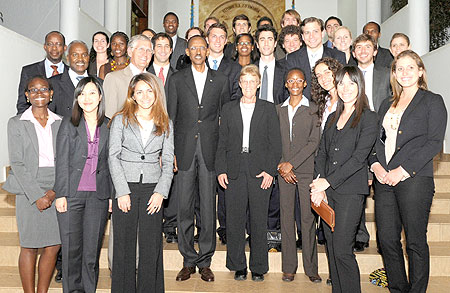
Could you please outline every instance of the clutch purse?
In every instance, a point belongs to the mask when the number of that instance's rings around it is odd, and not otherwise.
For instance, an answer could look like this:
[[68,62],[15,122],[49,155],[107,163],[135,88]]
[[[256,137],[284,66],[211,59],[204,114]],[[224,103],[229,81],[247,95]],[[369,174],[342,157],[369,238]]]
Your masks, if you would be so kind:
[[322,201],[319,207],[316,207],[311,201],[311,206],[313,209],[322,219],[326,223],[330,226],[332,232],[334,232],[335,222],[335,213],[333,209],[324,201]]

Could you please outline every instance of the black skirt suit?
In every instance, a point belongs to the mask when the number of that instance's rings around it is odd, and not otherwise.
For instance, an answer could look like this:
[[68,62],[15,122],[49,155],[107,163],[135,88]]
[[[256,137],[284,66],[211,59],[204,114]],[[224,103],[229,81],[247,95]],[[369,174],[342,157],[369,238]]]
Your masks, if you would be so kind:
[[315,178],[319,175],[327,180],[330,185],[326,192],[329,205],[334,209],[336,216],[336,227],[333,233],[328,225],[324,224],[324,230],[327,244],[330,272],[334,292],[360,292],[360,277],[358,265],[353,251],[353,247],[363,208],[364,196],[369,194],[367,160],[375,141],[377,133],[377,114],[367,109],[362,113],[359,123],[354,127],[350,127],[355,116],[355,111],[350,117],[345,125],[341,130],[336,129],[339,117],[332,121],[337,112],[332,113],[327,120],[320,143],[318,153],[315,159]]

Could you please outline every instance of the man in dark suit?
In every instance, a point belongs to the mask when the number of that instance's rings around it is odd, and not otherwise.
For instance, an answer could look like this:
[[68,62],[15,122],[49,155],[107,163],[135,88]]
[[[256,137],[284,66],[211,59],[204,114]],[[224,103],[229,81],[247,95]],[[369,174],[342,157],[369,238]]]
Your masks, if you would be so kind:
[[[174,138],[175,152],[178,169],[176,184],[179,191],[184,191],[178,194],[178,248],[183,257],[183,267],[176,277],[177,282],[189,279],[191,274],[195,273],[197,266],[204,281],[214,281],[214,275],[210,268],[211,260],[215,250],[216,241],[215,236],[216,211],[215,204],[216,181],[214,165],[215,156],[218,140],[220,107],[229,100],[229,93],[228,78],[219,72],[207,68],[205,62],[208,48],[206,40],[200,36],[194,36],[189,40],[186,52],[192,62],[192,66],[176,72],[169,81],[168,110],[169,116],[174,122]],[[199,236],[199,253],[194,248],[194,233],[193,224],[196,181],[198,182],[201,222],[201,232]]]
[[381,36],[381,28],[379,24],[375,22],[371,21],[366,24],[363,28],[363,33],[371,35],[374,39],[377,45],[377,50],[378,52],[374,61],[376,67],[386,67],[390,69],[391,64],[393,60],[393,57],[388,49],[383,48],[378,45],[378,41],[380,36]]
[[342,26],[342,20],[335,16],[330,16],[325,22],[325,28],[328,39],[327,42],[324,43],[324,47],[325,46],[329,48],[334,48],[333,41],[332,42],[334,32],[335,32],[338,27]]
[[322,39],[324,36],[324,25],[322,20],[314,17],[310,17],[303,20],[301,27],[303,40],[306,46],[302,46],[299,50],[292,53],[287,56],[287,69],[291,69],[295,67],[300,68],[305,73],[305,77],[308,85],[304,90],[304,94],[309,100],[311,97],[311,89],[309,85],[311,84],[311,70],[319,59],[323,57],[332,57],[344,65],[346,64],[345,54],[335,49],[332,49],[322,45]]
[[[234,37],[238,36],[239,34],[246,33],[250,33],[251,29],[251,23],[249,18],[245,14],[241,14],[234,17],[232,23],[232,28],[234,33]],[[228,43],[225,48],[224,53],[227,58],[231,58],[233,54],[236,50],[235,42],[231,42],[233,43]]]
[[[373,111],[378,112],[383,100],[387,98],[391,97],[390,80],[390,70],[386,67],[378,66],[374,66],[374,59],[377,55],[376,42],[373,37],[367,34],[362,34],[356,38],[352,45],[353,49],[352,53],[358,63],[358,68],[363,72],[365,83],[365,92],[369,102],[370,109]],[[369,234],[365,224],[365,204],[364,202],[359,228],[356,237],[354,248],[354,252],[362,252],[369,244],[370,235]]]
[[52,104],[50,102],[49,109],[53,112],[62,116],[71,116],[74,98],[74,94],[75,88],[80,80],[88,76],[87,69],[89,65],[89,52],[86,44],[82,41],[78,40],[74,40],[69,44],[68,49],[67,58],[70,68],[62,73],[51,78],[50,81],[54,91]]
[[[280,21],[280,25],[282,29],[282,30],[287,26],[296,26],[300,28],[301,20],[300,14],[294,9],[288,9],[283,13]],[[282,47],[283,43],[281,42],[277,42],[277,45],[275,50],[275,54],[276,60],[285,59],[287,53],[283,49]],[[301,35],[300,37],[300,43],[301,41]]]
[[46,52],[46,58],[43,60],[23,67],[22,69],[18,92],[18,98],[16,107],[17,109],[17,115],[22,113],[30,106],[25,96],[25,90],[26,84],[32,76],[40,75],[48,78],[62,73],[68,70],[68,66],[62,62],[62,56],[66,49],[65,40],[64,35],[57,31],[52,31],[47,34],[45,38],[44,49]]
[[171,66],[174,70],[176,68],[176,64],[179,57],[184,54],[187,44],[185,39],[178,37],[177,32],[179,25],[179,20],[177,15],[173,12],[168,12],[163,19],[163,26],[166,33],[172,38],[173,44],[173,50],[170,61]]

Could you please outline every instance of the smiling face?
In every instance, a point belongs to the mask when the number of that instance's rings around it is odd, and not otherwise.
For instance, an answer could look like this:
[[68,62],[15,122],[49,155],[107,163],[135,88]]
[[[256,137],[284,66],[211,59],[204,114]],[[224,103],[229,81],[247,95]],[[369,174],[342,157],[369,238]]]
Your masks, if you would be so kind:
[[302,96],[303,90],[307,85],[304,74],[300,71],[296,70],[291,70],[287,76],[285,85],[287,88],[289,92],[290,96]]
[[298,35],[296,34],[287,34],[284,39],[283,46],[287,53],[291,53],[301,48],[301,41]]
[[172,50],[170,47],[170,41],[166,38],[158,38],[155,42],[154,55],[155,53],[155,59],[158,63],[163,64],[167,64],[169,61],[170,56],[172,52]]
[[321,29],[319,24],[318,23],[314,21],[315,22],[310,22],[306,24],[303,28],[303,31],[302,36],[305,43],[307,47],[313,50],[315,50],[319,49],[319,46],[322,46],[322,40],[324,33]]
[[134,47],[129,47],[128,50],[128,54],[130,57],[130,62],[134,64],[139,70],[143,71],[147,67],[151,60],[152,56],[152,51],[151,44],[150,40],[138,40],[134,43]]
[[377,43],[378,41],[378,40],[381,35],[381,34],[378,29],[377,25],[373,23],[366,24],[363,31],[364,34],[368,34],[372,36],[375,40]]
[[350,33],[347,29],[342,28],[334,32],[334,38],[333,43],[336,48],[340,51],[345,52],[345,51],[349,50],[350,47],[352,43],[352,39]]
[[26,96],[29,100],[32,106],[38,108],[45,107],[49,104],[51,96],[53,95],[53,91],[49,89],[49,85],[47,81],[40,78],[33,78],[28,85],[27,91],[25,93]]
[[395,57],[402,52],[410,49],[410,46],[407,41],[404,37],[397,37],[392,40],[389,48],[392,55]]
[[139,109],[143,110],[147,110],[151,108],[155,102],[155,94],[151,86],[144,81],[140,80],[136,85],[134,91],[133,98],[136,102],[138,105]]
[[372,42],[368,40],[369,41],[366,41],[358,42],[355,46],[354,50],[353,55],[357,60],[358,61],[358,65],[364,68],[365,68],[373,63],[373,60],[377,53]]
[[171,37],[175,35],[177,32],[179,24],[176,16],[171,14],[170,14],[166,16],[163,22],[163,26],[166,33],[170,35]]
[[96,34],[93,39],[93,47],[97,54],[106,53],[107,49],[109,45],[104,35],[99,33],[100,34]]
[[47,59],[53,63],[58,63],[62,60],[62,56],[66,48],[65,44],[63,43],[63,39],[61,35],[58,33],[54,32],[49,35],[48,36],[46,40],[45,39],[44,50],[46,51],[46,55]]
[[259,34],[259,38],[257,44],[257,45],[262,56],[271,56],[275,50],[276,44],[273,33],[270,31],[263,31]]
[[249,36],[245,35],[239,38],[237,45],[237,49],[239,56],[249,56],[254,48],[254,47],[252,44],[251,39]]
[[326,24],[326,26],[325,27],[328,38],[331,39],[333,35],[333,34],[339,26],[340,26],[338,21],[335,19],[330,19]]
[[186,53],[190,58],[192,64],[200,66],[200,65],[204,64],[207,56],[207,46],[206,42],[203,38],[199,37],[194,37],[189,40],[188,44],[188,48],[186,49]]
[[282,27],[284,27],[288,25],[294,25],[298,26],[299,24],[296,18],[292,15],[288,13],[287,12],[283,18],[282,25]]
[[225,31],[219,28],[212,28],[210,32],[209,33],[208,40],[209,48],[212,53],[218,54],[222,54],[223,52],[224,47],[226,43],[227,39]]
[[333,73],[325,63],[320,63],[315,67],[315,71],[314,72],[317,78],[319,84],[322,88],[328,92],[332,90],[335,86]]
[[127,51],[127,45],[126,40],[123,36],[119,35],[115,35],[111,40],[111,51],[114,57],[117,58],[121,57],[125,55]]
[[257,90],[260,85],[260,80],[257,76],[250,74],[245,74],[240,77],[239,84],[242,90],[243,96],[250,99],[251,98],[255,97],[256,93]]
[[415,60],[409,56],[405,56],[397,60],[394,75],[398,83],[404,88],[411,88],[418,87],[419,78],[423,77],[423,69],[419,68]]
[[87,68],[88,68],[89,62],[89,55],[87,47],[84,44],[80,43],[75,43],[70,46],[70,47],[67,58],[69,63],[70,68],[79,75],[83,75]]
[[234,33],[237,35],[244,33],[249,33],[249,32],[251,28],[247,20],[236,20],[235,24],[233,28]]
[[344,104],[353,105],[355,104],[358,94],[358,87],[357,83],[351,80],[348,74],[349,73],[346,73],[343,78],[337,85],[337,89],[338,95]]
[[97,112],[101,98],[102,98],[97,87],[93,82],[90,82],[86,84],[84,88],[80,94],[77,98],[79,106],[80,106],[84,113],[90,113]]

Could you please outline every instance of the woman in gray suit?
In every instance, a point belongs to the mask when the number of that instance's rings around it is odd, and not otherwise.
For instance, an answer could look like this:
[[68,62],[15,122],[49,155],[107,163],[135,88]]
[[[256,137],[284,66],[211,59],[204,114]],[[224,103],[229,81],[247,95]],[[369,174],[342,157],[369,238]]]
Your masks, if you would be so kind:
[[108,155],[109,130],[107,126],[108,120],[105,116],[104,96],[102,87],[98,79],[94,77],[86,77],[79,82],[74,92],[74,105],[71,117],[65,117],[62,122],[57,136],[56,157],[56,180],[55,184],[56,200],[56,206],[62,244],[63,276],[63,292],[95,292],[99,273],[99,259],[103,236],[108,214],[108,206],[112,191],[112,185],[107,161]]
[[[113,201],[114,242],[114,251],[111,292],[164,292],[164,279],[162,245],[162,212],[161,207],[163,200],[168,197],[173,175],[174,150],[173,139],[173,129],[162,99],[163,95],[156,76],[148,73],[143,73],[133,77],[130,82],[127,98],[123,107],[113,118],[111,124],[111,136],[109,148],[109,160],[110,170],[116,193],[116,197]],[[136,279],[136,247],[137,237],[139,242],[139,262]]]
[[16,194],[16,215],[21,249],[19,257],[19,270],[24,292],[35,292],[35,273],[38,248],[44,248],[39,259],[39,266],[37,292],[46,292],[49,287],[61,241],[59,233],[54,202],[55,194],[53,187],[55,179],[54,156],[55,139],[62,119],[47,108],[52,98],[53,91],[46,78],[41,76],[37,76],[28,81],[25,93],[28,101],[32,106],[23,113],[11,118],[8,123],[8,146],[11,171],[3,187],[6,191]]

